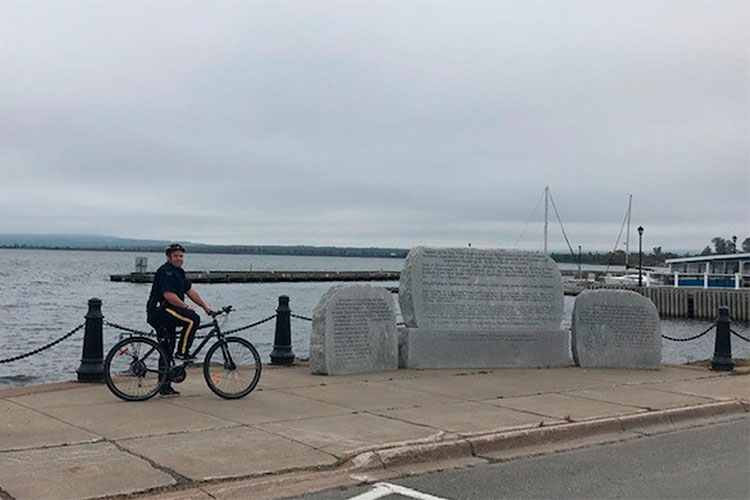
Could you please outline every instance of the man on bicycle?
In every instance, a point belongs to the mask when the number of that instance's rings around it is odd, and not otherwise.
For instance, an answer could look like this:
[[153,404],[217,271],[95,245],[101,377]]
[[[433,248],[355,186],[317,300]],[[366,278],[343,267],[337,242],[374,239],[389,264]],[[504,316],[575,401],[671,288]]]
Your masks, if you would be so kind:
[[[175,348],[176,328],[182,328],[175,358],[185,361],[192,361],[189,351],[193,341],[196,331],[200,324],[200,317],[185,301],[186,295],[208,314],[212,314],[212,310],[192,287],[191,283],[186,277],[183,267],[185,249],[176,242],[165,249],[167,260],[155,273],[152,287],[149,299],[147,303],[147,321],[156,331],[162,344],[170,356]],[[176,395],[180,393],[167,384],[159,391],[163,395]]]

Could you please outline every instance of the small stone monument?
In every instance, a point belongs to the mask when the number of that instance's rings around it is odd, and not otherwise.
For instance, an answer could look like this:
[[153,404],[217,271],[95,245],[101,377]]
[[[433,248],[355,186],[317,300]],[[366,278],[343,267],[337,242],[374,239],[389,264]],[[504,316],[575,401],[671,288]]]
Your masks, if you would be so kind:
[[411,368],[549,367],[569,365],[569,337],[566,331],[560,329],[563,311],[562,275],[552,259],[544,254],[512,250],[464,248],[438,248],[418,247],[410,250],[401,273],[399,288],[399,301],[406,328],[401,330],[400,349],[401,366]]
[[313,325],[310,344],[310,362],[312,374],[336,375],[394,370],[398,369],[398,341],[396,329],[395,304],[390,292],[385,288],[366,285],[343,285],[330,288],[321,298],[313,313]]
[[572,321],[572,353],[576,365],[586,368],[618,368],[659,369],[661,362],[661,333],[659,316],[655,305],[647,298],[633,291],[619,290],[591,290],[582,292],[576,299]]

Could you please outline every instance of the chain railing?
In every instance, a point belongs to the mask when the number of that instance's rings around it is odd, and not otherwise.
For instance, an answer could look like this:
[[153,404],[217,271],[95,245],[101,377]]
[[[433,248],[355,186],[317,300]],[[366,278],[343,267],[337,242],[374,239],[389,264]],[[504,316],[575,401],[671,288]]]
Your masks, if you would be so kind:
[[730,328],[730,332],[737,337],[747,342],[750,342],[750,338],[748,338],[743,336],[737,332]]
[[290,317],[306,321],[311,322],[313,321],[313,319],[309,317],[304,316],[291,313],[290,312]]
[[8,358],[4,359],[0,359],[0,364],[4,364],[14,362],[34,355],[42,352],[54,346],[67,339],[84,327],[85,323],[80,325],[79,325],[69,332],[61,337],[43,346],[26,353]]
[[701,337],[705,335],[715,328],[718,322],[713,322],[707,329],[700,333],[694,336],[686,338],[676,338],[665,335],[661,335],[664,339],[677,342],[684,342],[694,340]]

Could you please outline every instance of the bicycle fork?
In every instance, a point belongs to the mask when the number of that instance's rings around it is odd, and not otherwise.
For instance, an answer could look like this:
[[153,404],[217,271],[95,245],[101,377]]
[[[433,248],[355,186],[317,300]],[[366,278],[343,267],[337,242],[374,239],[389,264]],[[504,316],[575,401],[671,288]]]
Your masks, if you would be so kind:
[[231,356],[231,354],[228,348],[228,344],[222,337],[221,342],[221,348],[224,358],[224,369],[231,371],[235,370],[236,366]]

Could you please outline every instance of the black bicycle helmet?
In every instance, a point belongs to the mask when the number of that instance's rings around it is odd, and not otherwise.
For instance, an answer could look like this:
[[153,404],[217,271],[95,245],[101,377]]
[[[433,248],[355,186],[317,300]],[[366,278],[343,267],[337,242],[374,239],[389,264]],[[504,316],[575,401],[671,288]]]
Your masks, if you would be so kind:
[[165,249],[165,255],[170,256],[172,252],[179,251],[185,252],[185,250],[183,246],[178,243],[172,243]]

